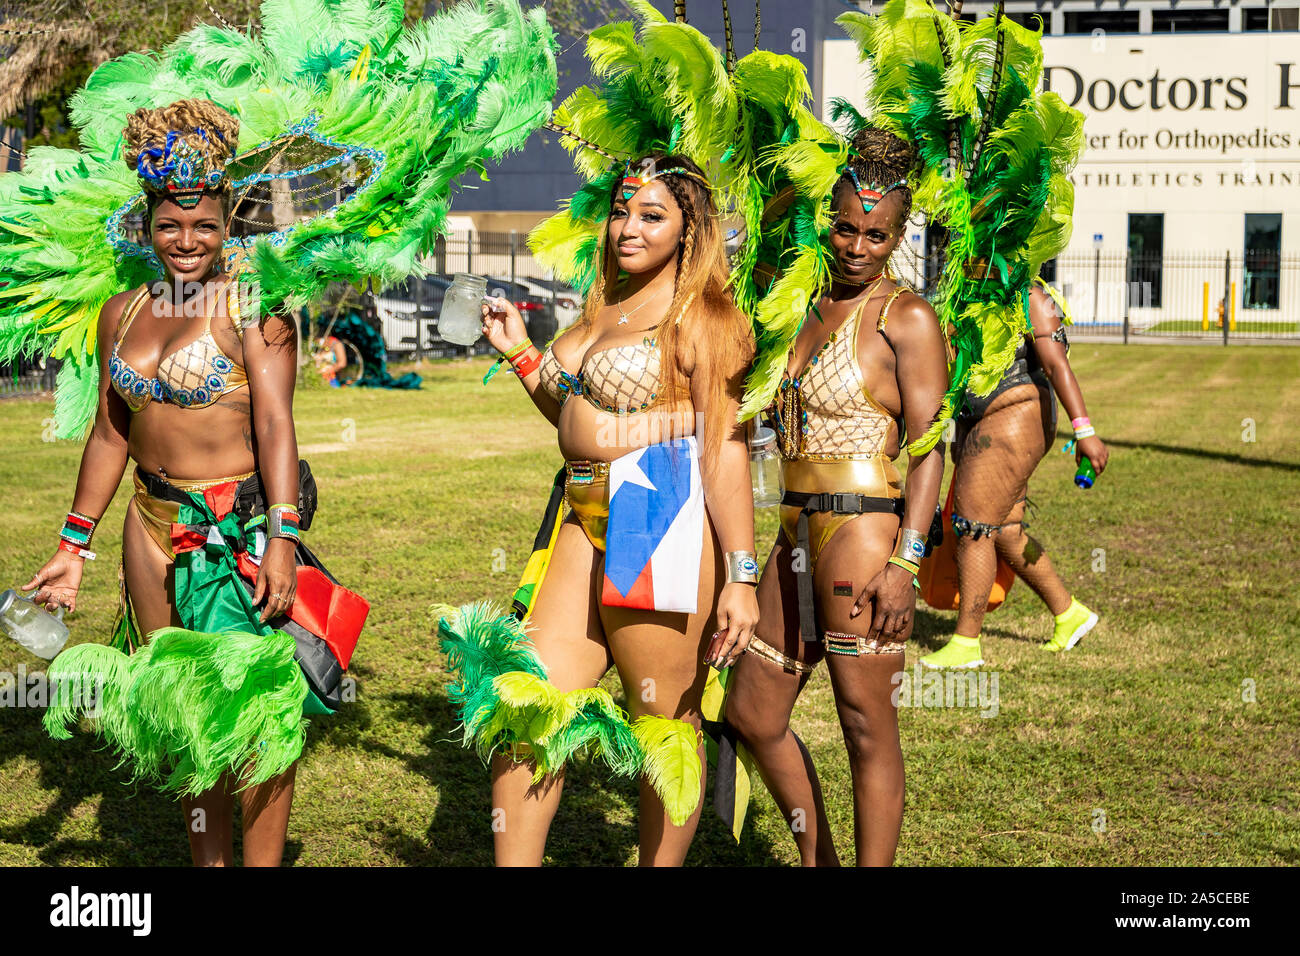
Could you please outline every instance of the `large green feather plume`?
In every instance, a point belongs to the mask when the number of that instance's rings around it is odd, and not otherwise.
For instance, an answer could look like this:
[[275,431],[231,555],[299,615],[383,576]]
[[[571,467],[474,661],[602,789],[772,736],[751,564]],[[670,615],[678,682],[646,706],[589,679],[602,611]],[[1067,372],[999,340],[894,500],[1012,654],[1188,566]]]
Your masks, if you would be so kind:
[[[100,66],[69,102],[82,150],[35,149],[25,171],[0,178],[0,363],[40,353],[64,360],[55,410],[59,436],[80,437],[94,413],[97,386],[96,333],[99,310],[112,295],[158,276],[144,257],[113,249],[106,240],[107,220],[139,193],[139,183],[121,159],[127,114],[189,97],[209,98],[240,119],[240,147],[232,171],[262,143],[312,135],[365,154],[373,172],[349,197],[328,209],[305,210],[275,235],[251,240],[243,266],[245,280],[257,281],[264,310],[301,306],[337,279],[385,286],[422,271],[420,261],[444,230],[453,184],[463,174],[518,148],[547,119],[555,90],[554,39],[541,6],[524,13],[516,0],[467,0],[446,12],[404,28],[401,0],[266,0],[261,7],[261,30],[249,33],[200,24],[159,53],[131,53]],[[307,116],[315,121],[310,135],[299,126]]]
[[[844,158],[844,142],[809,111],[811,93],[803,66],[795,58],[756,49],[728,72],[725,55],[694,27],[665,19],[649,3],[631,2],[635,20],[603,25],[588,37],[587,54],[600,85],[580,87],[557,108],[553,122],[574,135],[563,140],[586,183],[556,214],[543,222],[528,236],[535,258],[585,293],[596,279],[610,192],[621,172],[618,162],[669,148],[695,162],[708,175],[722,218],[743,228],[739,246],[731,261],[731,290],[738,307],[752,318],[758,353],[739,415],[743,421],[768,406],[775,392],[788,349],[805,314],[808,300],[828,278],[818,239],[829,223],[827,196]],[[593,143],[616,160],[582,144]]]
[[955,22],[926,0],[890,0],[877,16],[849,12],[838,19],[859,47],[862,61],[872,69],[867,118],[842,110],[851,127],[870,123],[887,128],[916,145],[923,166],[913,188],[915,206],[949,231],[950,238],[935,307],[949,332],[955,355],[939,421],[908,447],[916,455],[936,444],[947,420],[957,413],[967,389],[983,396],[993,389],[1010,363],[1028,325],[1028,286],[1042,265],[1068,244],[1073,195],[1068,176],[1082,149],[1082,116],[1052,93],[1036,93],[1042,66],[1041,34],[1001,17],[1001,11],[973,23]]
[[604,687],[579,688],[564,693],[550,683],[520,621],[485,602],[459,608],[435,607],[440,644],[453,674],[448,696],[460,715],[465,747],[473,746],[484,760],[499,751],[532,763],[535,783],[562,770],[568,762],[584,752],[600,758],[617,775],[633,778],[644,775],[655,789],[675,825],[681,825],[698,807],[702,769],[696,750],[700,733],[689,723],[669,718],[646,716],[631,722]]

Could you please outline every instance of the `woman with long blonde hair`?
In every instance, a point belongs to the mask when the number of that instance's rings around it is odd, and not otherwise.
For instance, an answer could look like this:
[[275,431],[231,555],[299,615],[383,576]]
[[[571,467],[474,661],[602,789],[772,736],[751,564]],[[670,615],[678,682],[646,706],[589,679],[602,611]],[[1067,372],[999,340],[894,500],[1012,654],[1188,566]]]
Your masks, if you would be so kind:
[[[726,666],[744,652],[757,621],[752,502],[744,427],[736,424],[744,378],[754,351],[750,325],[726,293],[727,261],[710,187],[699,167],[682,156],[653,154],[627,166],[611,192],[599,273],[579,321],[542,352],[528,340],[523,320],[511,304],[498,298],[483,308],[485,334],[509,361],[538,410],[556,426],[566,469],[565,496],[569,507],[533,608],[527,637],[500,618],[475,630],[468,610],[441,631],[460,677],[452,698],[462,702],[467,734],[487,749],[500,747],[492,762],[495,851],[498,865],[540,864],[564,783],[563,758],[590,743],[613,769],[641,776],[640,859],[643,865],[681,865],[696,828],[704,783],[700,707],[709,663]],[[627,599],[647,580],[645,572],[629,590],[618,579],[637,541],[619,539],[610,501],[622,488],[637,495],[650,491],[620,478],[620,460],[635,460],[659,493],[682,503],[652,561],[655,598],[675,571],[691,584],[684,610],[652,609]],[[631,723],[597,685],[612,664],[623,681]],[[702,503],[698,523],[677,524],[690,510],[691,491]],[[677,449],[657,471],[658,454]],[[496,663],[487,669],[475,664],[486,654]]]

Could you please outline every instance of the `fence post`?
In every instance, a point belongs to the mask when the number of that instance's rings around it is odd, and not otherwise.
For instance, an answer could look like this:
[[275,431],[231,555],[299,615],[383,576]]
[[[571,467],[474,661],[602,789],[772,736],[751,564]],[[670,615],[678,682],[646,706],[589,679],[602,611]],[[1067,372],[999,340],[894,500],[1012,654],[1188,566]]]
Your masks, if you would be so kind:
[[1129,340],[1130,326],[1130,309],[1134,293],[1134,284],[1130,280],[1129,264],[1131,252],[1126,249],[1124,260],[1124,282],[1126,290],[1123,319],[1123,344],[1127,345]]
[[1221,320],[1222,326],[1223,344],[1228,346],[1229,320],[1229,309],[1231,302],[1231,281],[1230,250],[1225,255],[1225,265],[1222,319]]
[[1094,306],[1093,325],[1096,326],[1099,316],[1099,285],[1100,257],[1101,251],[1099,245],[1095,249],[1094,276]]
[[417,365],[422,364],[422,341],[424,318],[422,313],[423,281],[421,277],[414,277],[410,280],[413,285],[413,297],[415,324],[415,360]]
[[516,281],[516,264],[517,242],[517,235],[516,231],[512,229],[509,234],[510,275],[512,286]]
[[466,259],[466,268],[465,270],[467,274],[474,274],[473,265],[473,247],[474,233],[472,227],[467,234]]

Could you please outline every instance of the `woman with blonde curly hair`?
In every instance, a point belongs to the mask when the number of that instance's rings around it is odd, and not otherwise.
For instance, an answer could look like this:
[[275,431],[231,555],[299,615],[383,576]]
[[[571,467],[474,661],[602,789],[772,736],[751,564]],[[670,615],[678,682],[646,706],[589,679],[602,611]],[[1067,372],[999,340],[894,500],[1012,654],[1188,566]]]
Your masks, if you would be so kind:
[[[683,861],[698,823],[704,750],[699,736],[701,700],[710,662],[725,667],[744,651],[757,620],[752,505],[745,429],[735,423],[745,375],[754,351],[749,324],[727,293],[728,266],[711,189],[699,167],[685,157],[656,153],[626,164],[622,177],[613,179],[598,275],[579,322],[542,351],[529,342],[522,318],[511,304],[499,298],[483,309],[485,335],[508,359],[538,410],[556,426],[566,469],[565,495],[571,510],[561,528],[531,615],[526,651],[512,650],[532,681],[534,700],[553,700],[554,728],[541,735],[539,719],[513,720],[524,710],[500,700],[486,735],[507,729],[509,742],[492,763],[493,803],[505,826],[494,826],[496,859],[500,865],[539,865],[564,782],[558,750],[595,742],[606,761],[641,777],[640,858],[643,865],[678,865]],[[653,489],[686,503],[701,501],[694,524],[653,569],[655,590],[674,573],[691,593],[677,611],[624,599],[646,582],[640,556],[624,587],[629,553],[639,547],[618,536],[621,496],[644,502]],[[627,693],[631,724],[597,684],[613,664]],[[619,462],[640,453],[638,474],[621,481]],[[466,723],[483,726],[473,705],[465,704]],[[503,693],[519,675],[505,674],[493,685]],[[450,652],[463,663],[467,641]]]
[[291,407],[296,373],[296,329],[280,315],[245,322],[233,277],[223,272],[223,248],[233,195],[225,167],[236,147],[240,123],[209,100],[188,99],[130,116],[124,157],[144,189],[144,229],[166,279],[110,297],[99,314],[99,407],[82,457],[75,495],[56,553],[28,582],[38,603],[74,609],[94,530],[113,498],[127,462],[134,462],[134,495],[126,508],[122,556],[123,599],[111,646],[80,644],[55,659],[49,675],[67,694],[46,716],[53,736],[68,737],[64,724],[84,712],[138,777],[161,779],[165,788],[180,794],[195,865],[233,865],[233,799],[242,800],[245,865],[279,865],[284,845],[298,759],[304,743],[304,706],[312,695],[295,658],[295,638],[285,631],[295,602],[301,472]]

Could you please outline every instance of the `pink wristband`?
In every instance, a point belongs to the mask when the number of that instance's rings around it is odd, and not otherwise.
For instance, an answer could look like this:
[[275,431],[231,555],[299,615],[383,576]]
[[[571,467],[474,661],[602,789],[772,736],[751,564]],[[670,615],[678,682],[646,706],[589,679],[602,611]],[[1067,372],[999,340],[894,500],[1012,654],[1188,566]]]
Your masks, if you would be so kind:
[[1071,420],[1072,428],[1076,430],[1091,424],[1090,418],[1086,416],[1077,418]]

